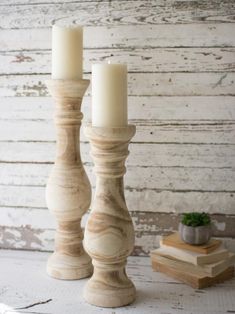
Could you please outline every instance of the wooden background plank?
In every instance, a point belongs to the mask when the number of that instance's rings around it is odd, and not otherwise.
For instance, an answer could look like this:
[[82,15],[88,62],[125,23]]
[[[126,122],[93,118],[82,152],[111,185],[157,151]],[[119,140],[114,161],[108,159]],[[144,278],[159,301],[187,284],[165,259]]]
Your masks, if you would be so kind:
[[[172,212],[172,208],[177,213],[187,212],[192,211],[192,200],[193,202],[193,209],[196,211],[207,211],[211,213],[229,214],[234,215],[234,201],[235,193],[233,192],[215,191],[217,192],[209,191],[196,191],[184,190],[180,191],[176,190],[165,190],[141,188],[139,189],[129,188],[127,185],[125,191],[128,207],[130,211],[147,211],[156,213],[159,212]],[[7,185],[0,185],[1,199],[0,207],[17,207],[18,209],[25,208],[32,211],[36,208],[40,208],[45,207],[45,188],[43,185],[39,186]],[[4,226],[4,221],[2,221],[2,225]]]
[[[193,190],[198,191],[235,191],[235,169],[228,167],[216,168],[196,167],[183,167],[179,166],[173,167],[158,167],[132,166],[128,165],[127,169],[130,176],[126,176],[125,182],[127,187],[137,189],[149,189],[170,190],[189,191]],[[44,186],[51,167],[47,164],[36,163],[34,164],[17,164],[19,163],[10,164],[6,163],[1,165],[2,179],[2,184],[6,185],[11,183],[15,185],[40,186]],[[85,166],[94,187],[95,184],[92,166],[88,164]]]
[[[190,73],[177,73],[130,73],[128,77],[128,85],[129,95],[134,96],[203,96],[228,95],[235,96],[235,72],[227,72],[223,73],[217,72],[212,73],[208,72]],[[9,76],[0,76],[0,96],[9,97],[33,96],[37,97],[42,96],[48,96],[48,91],[44,82],[51,76],[38,74],[40,75],[20,75],[14,76],[14,80],[11,75]],[[90,75],[85,75],[84,78],[90,79]],[[86,94],[90,95],[90,88]]]
[[[146,167],[146,154],[148,157],[148,167],[175,167],[196,168],[225,169],[223,168],[231,169],[233,168],[235,155],[235,150],[234,145],[215,145],[207,144],[203,145],[199,144],[178,144],[165,142],[165,143],[136,143],[132,143],[130,146],[131,153],[128,158],[126,164],[127,166]],[[2,148],[0,169],[4,166],[9,167],[12,162],[13,164],[12,168],[14,171],[15,163],[30,163],[51,164],[54,162],[55,154],[55,142],[46,142],[45,140],[42,142],[25,141],[17,142],[1,142],[1,150]],[[90,156],[90,146],[88,142],[84,142],[81,147],[82,159],[86,165],[92,165],[92,160]]]
[[13,5],[8,2],[4,5],[0,6],[2,17],[1,22],[2,28],[8,28],[49,27],[52,23],[59,22],[65,24],[71,24],[76,23],[84,25],[113,25],[117,26],[124,25],[142,25],[189,23],[214,22],[218,23],[227,22],[234,22],[234,15],[235,6],[233,1],[196,1],[181,1],[161,0],[156,1],[152,0],[148,1],[134,0],[130,1],[68,1],[64,6],[62,0],[60,3],[48,1],[48,3],[38,1],[38,3],[28,3],[23,0],[20,6],[18,1],[13,1]]
[[[140,72],[144,73],[165,72],[218,72],[231,72],[235,70],[235,62],[234,60],[235,48],[169,48],[137,49],[107,49],[88,49],[84,51],[84,72],[87,73],[91,72],[91,63],[104,62],[108,60],[114,63],[119,62],[127,63],[129,72]],[[40,73],[48,74],[51,70],[51,54],[50,50],[43,50],[15,51],[0,52],[0,61],[2,74],[34,74],[36,67]]]
[[[154,119],[158,121],[165,120],[181,121],[182,120],[199,121],[203,123],[205,120],[213,122],[213,120],[222,121],[231,121],[235,120],[235,113],[234,109],[235,105],[235,98],[232,96],[176,96],[170,97],[164,96],[160,97],[154,96],[128,96],[128,107],[129,117],[133,120],[144,120],[148,125],[148,120],[152,120]],[[54,108],[53,105],[53,101],[51,97],[5,97],[1,99],[1,121],[6,120],[48,120],[52,121]],[[84,121],[89,120],[91,113],[91,98],[87,96],[83,98],[82,109],[84,115]]]
[[[175,47],[179,48],[186,47],[235,47],[234,28],[233,23],[215,24],[191,24],[187,25],[183,24],[171,25],[173,24],[159,25],[142,25],[138,26],[138,32],[136,32],[136,26],[131,25],[127,26],[115,26],[111,27],[101,26],[92,27],[87,26],[84,30],[84,48],[89,49],[102,48],[116,48],[120,49],[131,48],[133,49],[140,48],[150,49],[160,47]],[[36,29],[32,28],[26,29],[1,29],[1,44],[0,51],[31,50],[38,50],[51,49],[51,32],[50,28],[44,28]]]
[[[227,245],[235,250],[235,231],[233,226],[235,217],[235,49],[234,25],[235,5],[233,0],[183,1],[169,0],[119,1],[67,0],[63,1],[45,0],[2,0],[0,4],[0,34],[1,38],[0,57],[0,105],[1,109],[0,124],[0,247],[51,250],[53,246],[55,220],[47,211],[45,201],[45,184],[54,160],[55,148],[55,132],[52,119],[53,113],[53,102],[47,91],[44,82],[50,75],[51,24],[56,22],[84,24],[84,67],[85,77],[90,78],[91,63],[108,61],[128,63],[129,77],[129,122],[137,125],[137,132],[130,147],[131,153],[128,159],[125,191],[128,205],[135,225],[136,243],[134,254],[145,255],[157,245],[160,235],[176,230],[180,213],[191,210],[208,211],[214,217],[214,235],[227,237]],[[94,189],[95,183],[88,141],[81,132],[81,147],[83,160]],[[89,121],[91,114],[91,92],[90,88],[83,102],[84,122]]]
[[[3,208],[3,216],[6,220],[6,226],[0,226],[0,232],[4,233],[0,241],[1,248],[16,248],[48,251],[53,249],[55,227],[54,220],[51,215],[48,215],[47,211],[43,209],[35,209],[30,214],[28,209],[15,209]],[[136,240],[133,255],[147,256],[158,241],[160,236],[168,234],[173,231],[176,231],[180,218],[180,216],[173,213],[157,213],[141,212],[131,212],[131,216],[134,223]],[[231,243],[228,238],[224,238],[224,233],[233,235],[231,231],[235,222],[234,216],[222,216],[214,213],[211,217],[213,222],[213,229],[216,237],[223,237],[224,244],[231,249]],[[8,219],[10,215],[11,220]],[[83,219],[86,220],[87,216]],[[19,221],[20,223],[15,223]]]

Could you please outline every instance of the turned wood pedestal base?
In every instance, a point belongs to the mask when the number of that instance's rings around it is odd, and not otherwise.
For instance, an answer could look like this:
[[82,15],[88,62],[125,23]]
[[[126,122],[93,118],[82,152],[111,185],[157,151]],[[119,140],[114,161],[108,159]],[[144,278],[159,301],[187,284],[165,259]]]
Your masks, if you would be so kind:
[[93,261],[95,272],[94,276],[89,280],[85,288],[84,293],[84,299],[89,303],[97,306],[108,307],[119,307],[127,305],[133,302],[135,298],[136,294],[136,290],[131,280],[127,277],[126,273],[125,268],[126,261],[116,264],[104,264]]
[[90,257],[86,253],[83,248],[82,242],[83,238],[83,232],[80,226],[80,221],[70,222],[60,224],[56,232],[55,241],[56,245],[55,247],[55,251],[49,258],[47,264],[47,273],[51,276],[58,279],[64,279],[68,280],[79,279],[87,277],[91,275],[93,270]]
[[46,190],[46,199],[48,207],[56,217],[58,224],[55,237],[55,251],[49,259],[47,265],[47,271],[50,276],[60,279],[78,279],[90,276],[93,269],[90,258],[83,248],[83,232],[80,224],[82,216],[89,209],[91,198],[91,187],[81,161],[79,142],[79,136],[81,121],[83,117],[80,109],[83,96],[89,84],[88,80],[50,80],[46,82],[49,90],[55,101],[55,121],[57,137],[56,152],[56,159],[48,180]]
[[85,287],[84,293],[84,297],[87,302],[94,305],[102,307],[120,307],[131,303],[135,299],[136,291],[133,284],[126,274],[125,268],[127,256],[132,252],[134,245],[134,230],[132,221],[125,203],[123,180],[123,176],[125,172],[125,160],[128,155],[128,145],[135,132],[135,127],[131,125],[121,128],[113,128],[89,127],[85,128],[85,134],[89,138],[91,145],[91,154],[94,161],[96,174],[97,178],[96,183],[96,191],[91,212],[86,225],[84,239],[84,243],[86,250],[91,257],[94,268],[93,275]]

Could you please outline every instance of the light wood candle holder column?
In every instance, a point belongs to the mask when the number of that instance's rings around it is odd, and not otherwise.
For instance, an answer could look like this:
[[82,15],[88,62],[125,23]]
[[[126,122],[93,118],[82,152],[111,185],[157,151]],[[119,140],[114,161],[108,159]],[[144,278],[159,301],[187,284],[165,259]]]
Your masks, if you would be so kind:
[[95,127],[89,126],[85,128],[85,135],[89,138],[91,145],[91,154],[94,160],[96,176],[96,191],[91,212],[85,228],[84,243],[86,249],[88,253],[92,258],[94,269],[93,275],[86,285],[84,292],[84,297],[87,302],[94,305],[104,307],[118,307],[126,305],[132,302],[135,298],[136,292],[135,287],[126,274],[125,268],[127,256],[132,252],[134,245],[134,230],[132,221],[127,208],[124,195],[123,176],[126,172],[125,165],[125,161],[128,155],[128,146],[130,139],[135,135],[135,126],[130,125],[126,127],[105,128],[107,127]]
[[79,138],[81,122],[83,115],[80,110],[83,96],[89,84],[89,80],[55,80],[53,79],[46,82],[48,88],[55,101],[55,121],[57,137],[57,146],[55,163],[49,177],[46,190],[46,199],[48,207],[55,215],[58,223],[55,238],[55,251],[50,257],[47,264],[47,271],[49,275],[58,279],[80,279],[91,275],[93,269],[90,258],[84,250],[82,242],[83,240],[83,232],[80,225],[82,216],[89,209],[91,198],[91,189],[90,184],[82,164],[80,154]]

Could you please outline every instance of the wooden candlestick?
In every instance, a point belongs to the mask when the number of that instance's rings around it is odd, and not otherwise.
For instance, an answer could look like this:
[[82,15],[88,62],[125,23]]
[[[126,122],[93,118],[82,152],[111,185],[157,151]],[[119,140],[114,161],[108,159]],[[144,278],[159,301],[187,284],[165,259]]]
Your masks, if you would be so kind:
[[123,176],[126,172],[125,165],[125,161],[128,155],[128,143],[135,133],[135,126],[129,125],[125,127],[85,127],[85,134],[89,139],[91,143],[91,153],[94,161],[96,174],[97,178],[96,183],[96,191],[91,213],[89,217],[85,228],[84,243],[86,250],[91,257],[94,268],[93,275],[85,287],[84,293],[84,297],[87,302],[94,305],[104,307],[118,307],[126,305],[130,303],[135,299],[136,291],[132,281],[127,277],[125,269],[127,256],[132,252],[134,245],[134,230],[132,221],[127,208],[124,195]]
[[47,264],[47,273],[53,277],[60,279],[80,279],[91,275],[92,271],[91,259],[84,250],[82,242],[83,240],[83,232],[80,224],[82,216],[89,208],[91,199],[91,187],[81,161],[79,142],[79,138],[81,122],[83,115],[80,110],[83,96],[89,84],[89,80],[50,80],[45,83],[55,101],[56,108],[55,113],[55,121],[57,137],[57,146],[55,163],[49,177],[46,190],[46,199],[48,207],[55,215],[58,222],[58,226],[55,237],[55,251],[50,257]]

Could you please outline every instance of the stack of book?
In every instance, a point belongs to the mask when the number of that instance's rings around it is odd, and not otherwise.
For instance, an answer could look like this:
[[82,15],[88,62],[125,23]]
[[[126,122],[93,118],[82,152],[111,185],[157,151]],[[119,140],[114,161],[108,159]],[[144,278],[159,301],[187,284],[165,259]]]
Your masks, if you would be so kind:
[[232,278],[234,274],[235,255],[224,248],[221,241],[213,238],[206,244],[197,246],[187,244],[181,241],[178,233],[173,234],[165,237],[161,240],[159,248],[151,252],[152,267],[156,271],[162,272],[191,286],[198,289],[207,287],[217,283],[219,283]]

